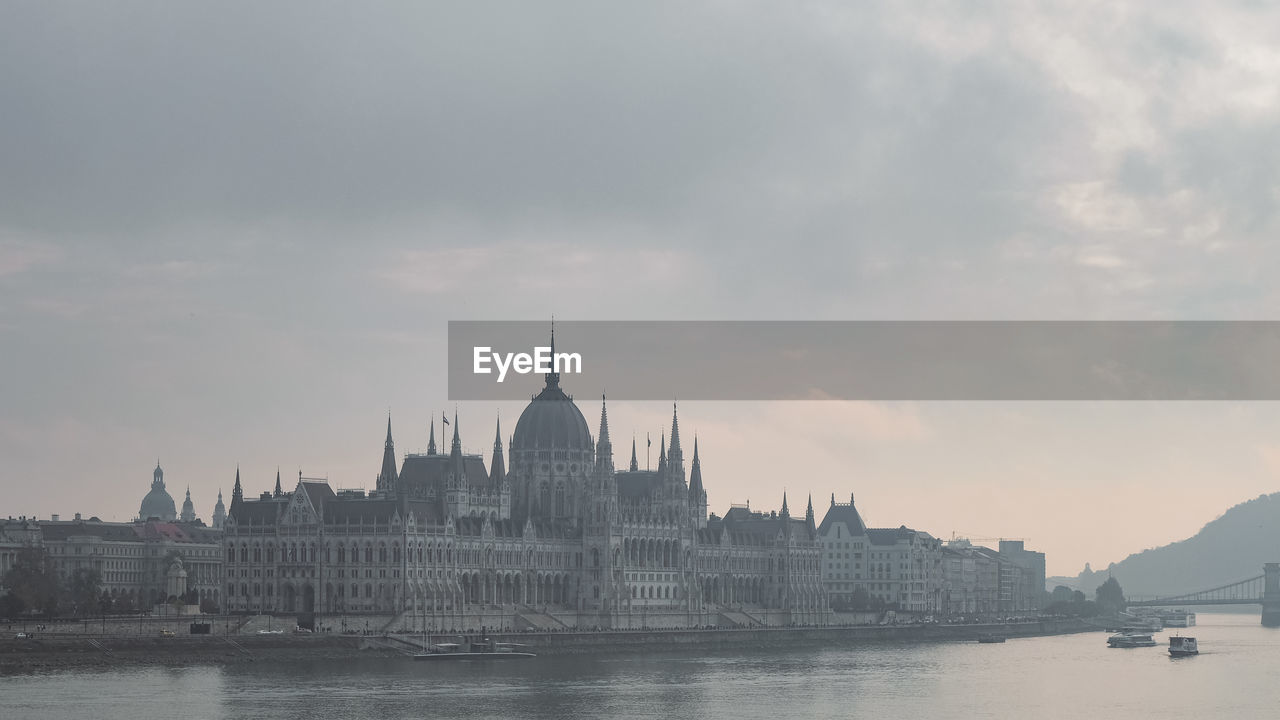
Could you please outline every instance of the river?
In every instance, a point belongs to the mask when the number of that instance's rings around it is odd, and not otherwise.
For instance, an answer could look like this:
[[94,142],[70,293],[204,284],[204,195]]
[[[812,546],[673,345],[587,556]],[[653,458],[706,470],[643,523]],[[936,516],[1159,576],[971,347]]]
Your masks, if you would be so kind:
[[552,657],[502,663],[424,663],[393,659],[171,668],[130,667],[113,670],[67,670],[0,677],[0,717],[27,720],[78,718],[134,720],[405,718],[694,718],[713,720],[801,718],[1149,718],[1274,717],[1280,697],[1280,630],[1261,628],[1256,614],[1199,613],[1198,626],[1181,632],[1198,637],[1202,655],[1174,660],[1166,654],[1168,631],[1156,635],[1160,648],[1107,649],[1103,633],[1012,639],[1000,645],[963,642],[905,644],[879,643],[792,652],[700,652]]

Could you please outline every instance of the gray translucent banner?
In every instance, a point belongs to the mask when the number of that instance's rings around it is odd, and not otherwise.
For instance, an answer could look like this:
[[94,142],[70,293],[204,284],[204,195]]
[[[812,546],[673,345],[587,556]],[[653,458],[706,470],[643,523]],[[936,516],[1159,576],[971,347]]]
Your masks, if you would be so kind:
[[[604,392],[618,400],[1179,400],[1280,400],[1280,322],[1177,322],[729,321],[559,321],[555,323],[555,352],[581,358],[577,368],[570,356],[561,363],[559,384],[566,392],[592,398]],[[516,371],[536,363],[535,347],[550,347],[550,323],[530,321],[450,321],[448,355],[450,400],[526,400],[546,384],[542,373]],[[476,348],[489,348],[480,364],[490,372],[476,373]],[[516,356],[522,352],[530,356],[522,366]],[[507,370],[501,383],[499,365],[505,362]]]

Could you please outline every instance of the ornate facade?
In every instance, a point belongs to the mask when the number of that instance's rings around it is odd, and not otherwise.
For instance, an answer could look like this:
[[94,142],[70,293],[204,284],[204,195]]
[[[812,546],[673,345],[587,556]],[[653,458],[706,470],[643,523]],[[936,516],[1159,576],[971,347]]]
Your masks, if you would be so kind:
[[488,469],[481,456],[462,453],[457,415],[448,451],[436,451],[434,421],[427,453],[406,455],[398,469],[390,422],[375,490],[335,492],[326,482],[301,478],[291,493],[277,489],[256,499],[245,498],[238,474],[225,524],[225,599],[229,611],[383,615],[388,629],[415,627],[458,629],[484,625],[522,629],[726,626],[827,622],[827,599],[821,582],[820,547],[811,507],[804,518],[791,518],[784,495],[780,512],[763,513],[736,506],[722,518],[709,514],[696,438],[687,475],[676,413],[669,441],[662,439],[657,470],[639,470],[633,445],[628,469],[616,471],[604,402],[596,436],[553,372],[519,418],[505,453],[499,427]]

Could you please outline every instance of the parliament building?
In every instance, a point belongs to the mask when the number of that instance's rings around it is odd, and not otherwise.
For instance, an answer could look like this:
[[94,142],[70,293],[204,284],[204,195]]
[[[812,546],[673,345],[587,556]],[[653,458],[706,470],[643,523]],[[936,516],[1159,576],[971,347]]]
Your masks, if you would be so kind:
[[374,490],[337,492],[326,482],[300,478],[291,491],[284,491],[278,473],[274,491],[247,498],[238,473],[224,526],[225,612],[294,614],[327,627],[454,630],[483,627],[538,630],[823,624],[829,621],[828,599],[822,583],[822,553],[811,502],[803,516],[792,517],[784,493],[779,511],[762,512],[735,505],[721,518],[709,512],[696,437],[688,467],[674,410],[669,441],[663,437],[656,471],[638,469],[634,439],[627,468],[616,469],[604,400],[595,438],[575,401],[562,390],[558,373],[548,373],[543,388],[521,413],[505,452],[499,427],[488,468],[481,456],[463,453],[456,414],[449,448],[436,448],[434,421],[426,453],[406,455],[398,466],[389,420],[382,462]]

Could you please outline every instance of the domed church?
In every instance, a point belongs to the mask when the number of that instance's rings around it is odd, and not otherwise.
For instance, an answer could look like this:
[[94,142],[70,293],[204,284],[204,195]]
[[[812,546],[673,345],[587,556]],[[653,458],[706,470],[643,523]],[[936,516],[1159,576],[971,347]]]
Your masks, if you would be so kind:
[[791,517],[784,493],[780,510],[764,512],[737,505],[720,517],[710,514],[696,438],[687,477],[677,413],[674,409],[669,438],[662,437],[656,471],[638,468],[634,439],[627,468],[616,470],[604,400],[595,437],[573,397],[561,389],[559,373],[547,373],[544,386],[523,411],[505,448],[498,422],[488,468],[481,456],[463,453],[457,416],[449,424],[449,449],[437,449],[433,420],[426,453],[406,455],[398,464],[389,419],[381,463],[372,491],[335,490],[325,481],[300,477],[292,492],[284,492],[277,473],[275,490],[246,498],[238,469],[224,529],[227,610],[234,612],[288,612],[325,617],[324,625],[379,623],[386,629],[457,631],[482,628],[529,629],[742,626],[826,623],[829,610],[820,575],[820,549],[811,502],[803,517]]
[[174,500],[166,491],[163,477],[163,471],[158,462],[153,474],[153,480],[150,490],[144,497],[141,503],[139,514],[139,520],[157,519],[168,522],[174,521],[177,517],[177,512]]

